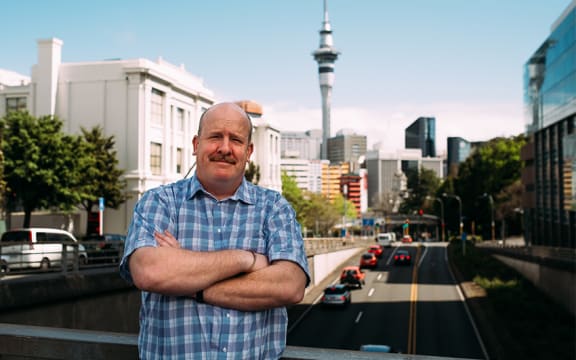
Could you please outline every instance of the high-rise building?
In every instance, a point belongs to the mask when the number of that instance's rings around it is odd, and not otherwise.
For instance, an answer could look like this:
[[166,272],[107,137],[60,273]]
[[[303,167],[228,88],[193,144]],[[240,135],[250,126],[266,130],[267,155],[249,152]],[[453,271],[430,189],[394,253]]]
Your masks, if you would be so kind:
[[327,148],[328,140],[331,135],[331,101],[332,89],[334,81],[334,64],[340,54],[333,46],[333,41],[331,25],[328,17],[327,0],[324,0],[324,18],[322,27],[320,31],[320,41],[319,48],[313,52],[314,59],[318,63],[319,79],[322,101],[322,145],[321,158],[326,160],[328,155]]
[[522,175],[524,190],[523,200],[524,236],[528,244],[572,248],[576,248],[576,50],[576,1],[572,1],[551,27],[550,35],[537,49],[524,65],[524,97],[527,128],[529,143],[522,149],[521,157],[525,164]]
[[422,157],[421,152],[416,149],[407,149],[399,150],[394,153],[386,153],[378,149],[369,151],[366,153],[366,168],[368,175],[368,179],[367,183],[368,187],[368,207],[387,212],[396,212],[407,189],[407,172],[412,171],[418,171],[423,168],[433,171],[440,180],[444,177],[443,168],[443,158]]
[[435,119],[434,117],[420,117],[405,129],[405,149],[421,149],[422,155],[424,157],[436,157],[436,149],[435,140],[436,136]]
[[336,136],[328,139],[328,160],[335,163],[348,162],[352,164],[351,169],[355,173],[359,168],[359,160],[366,154],[367,148],[367,137],[364,135],[360,135],[350,130],[340,130]]
[[321,130],[309,130],[304,132],[288,131],[281,131],[281,158],[296,158],[310,160],[320,160],[320,151],[322,139]]
[[472,147],[470,142],[460,137],[447,137],[447,175],[453,177],[457,177],[459,165],[466,160],[466,158],[470,155]]

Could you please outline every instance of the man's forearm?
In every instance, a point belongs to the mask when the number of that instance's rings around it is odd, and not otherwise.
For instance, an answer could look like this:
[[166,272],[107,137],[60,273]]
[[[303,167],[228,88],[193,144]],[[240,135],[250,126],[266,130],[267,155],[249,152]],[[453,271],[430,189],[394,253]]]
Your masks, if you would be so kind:
[[242,250],[226,250],[211,252],[200,252],[168,247],[143,247],[135,251],[129,259],[130,269],[135,285],[142,290],[176,296],[192,296],[198,291],[218,282],[235,276],[250,269],[254,258],[252,253]]
[[277,261],[268,267],[236,277],[224,280],[214,284],[203,291],[204,302],[214,305],[245,311],[257,311],[294,304],[302,300],[306,284],[306,276],[301,268],[295,263],[288,261]]

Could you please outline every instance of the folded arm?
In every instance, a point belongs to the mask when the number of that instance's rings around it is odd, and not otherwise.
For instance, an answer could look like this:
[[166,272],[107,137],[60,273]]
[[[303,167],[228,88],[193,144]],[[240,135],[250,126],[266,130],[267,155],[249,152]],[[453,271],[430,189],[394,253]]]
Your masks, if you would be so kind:
[[237,249],[207,252],[193,251],[182,249],[172,235],[155,234],[159,247],[143,247],[134,251],[129,258],[129,267],[135,286],[142,290],[174,296],[194,296],[196,292],[215,283],[242,273],[258,269],[268,264],[267,260],[263,255],[255,254],[249,251]]
[[199,290],[204,290],[204,301],[210,304],[245,311],[255,311],[294,304],[302,301],[308,277],[300,266],[290,261],[282,260],[275,261],[269,264],[266,256],[244,250],[226,250],[210,252],[203,252],[181,249],[177,240],[169,232],[154,235],[159,247],[146,247],[136,250],[130,257],[130,269],[136,286],[143,290],[169,295],[194,297]]
[[299,303],[304,295],[307,279],[306,275],[300,266],[290,261],[280,260],[273,262],[268,266],[259,270],[248,273],[241,276],[221,281],[204,289],[204,301],[209,304],[246,311],[256,311]]

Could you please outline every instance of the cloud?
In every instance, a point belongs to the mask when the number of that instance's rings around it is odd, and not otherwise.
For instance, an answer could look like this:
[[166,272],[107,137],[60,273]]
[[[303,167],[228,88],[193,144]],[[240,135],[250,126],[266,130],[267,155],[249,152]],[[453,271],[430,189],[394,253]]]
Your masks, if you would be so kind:
[[[435,103],[433,104],[400,104],[393,106],[384,106],[370,108],[340,107],[332,107],[331,132],[333,137],[339,129],[353,129],[359,134],[366,135],[369,149],[376,143],[380,143],[383,150],[392,151],[404,148],[404,130],[419,117],[424,116],[436,117],[436,141],[437,153],[442,155],[446,150],[446,137],[460,137],[469,141],[484,141],[500,136],[513,136],[524,132],[524,122],[521,104],[477,104],[455,103]],[[263,105],[263,116],[272,124],[282,131],[304,131],[312,129],[320,129],[322,125],[322,115],[320,106],[313,108],[301,107],[287,103],[277,103],[269,105]]]

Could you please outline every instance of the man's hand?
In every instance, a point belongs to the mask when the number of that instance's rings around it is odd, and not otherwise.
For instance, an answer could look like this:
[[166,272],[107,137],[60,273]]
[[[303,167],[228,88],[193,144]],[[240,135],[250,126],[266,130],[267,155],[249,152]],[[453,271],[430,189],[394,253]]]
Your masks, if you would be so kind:
[[167,230],[166,229],[163,233],[157,232],[153,233],[159,247],[164,247],[181,248],[180,244],[176,238]]

